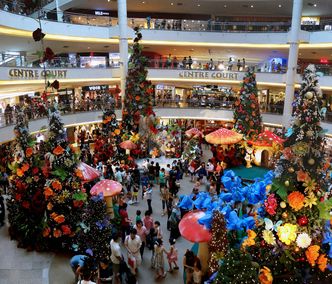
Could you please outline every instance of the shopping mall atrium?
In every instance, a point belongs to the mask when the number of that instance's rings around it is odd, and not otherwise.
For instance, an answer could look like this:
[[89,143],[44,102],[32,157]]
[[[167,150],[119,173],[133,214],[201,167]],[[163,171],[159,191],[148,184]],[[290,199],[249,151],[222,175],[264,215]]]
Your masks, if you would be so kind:
[[332,0],[80,0],[0,0],[0,284],[147,283],[197,284],[248,283],[273,284],[286,283],[332,283]]

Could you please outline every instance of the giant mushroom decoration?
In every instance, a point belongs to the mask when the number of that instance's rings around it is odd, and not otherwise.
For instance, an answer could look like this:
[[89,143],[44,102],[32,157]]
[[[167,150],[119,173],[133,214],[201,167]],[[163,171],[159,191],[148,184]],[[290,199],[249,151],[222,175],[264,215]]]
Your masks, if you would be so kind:
[[87,163],[80,162],[77,168],[81,171],[82,175],[81,179],[85,182],[89,182],[100,177],[100,172],[96,169],[86,164]]
[[126,154],[130,155],[128,154],[130,154],[130,150],[136,149],[137,147],[137,145],[130,140],[128,140],[121,142],[119,145],[121,148],[126,150]]
[[113,197],[117,195],[119,195],[122,190],[122,186],[119,182],[111,180],[105,179],[101,181],[100,181],[93,186],[90,191],[91,196],[92,195],[97,195],[100,193],[102,193],[106,202],[107,207],[107,211],[110,215],[112,219],[114,217],[113,206]]
[[[255,161],[256,165],[260,166],[263,159],[263,163],[265,166],[265,151],[268,155],[267,159],[269,159],[274,155],[279,152],[282,147],[285,140],[280,137],[272,132],[268,130],[264,131],[258,135],[256,140],[248,141],[248,143],[252,145],[255,150]],[[264,156],[263,158],[261,157]]]
[[205,136],[205,139],[208,143],[216,145],[228,145],[235,144],[241,141],[243,137],[243,135],[231,130],[229,130],[225,128],[221,128]]
[[182,236],[183,237],[190,242],[199,243],[198,255],[200,259],[202,266],[202,270],[204,274],[208,268],[208,259],[209,255],[208,248],[208,243],[211,238],[211,234],[210,230],[203,225],[199,224],[198,220],[205,216],[205,213],[202,211],[193,211],[184,215],[179,224],[179,229]]

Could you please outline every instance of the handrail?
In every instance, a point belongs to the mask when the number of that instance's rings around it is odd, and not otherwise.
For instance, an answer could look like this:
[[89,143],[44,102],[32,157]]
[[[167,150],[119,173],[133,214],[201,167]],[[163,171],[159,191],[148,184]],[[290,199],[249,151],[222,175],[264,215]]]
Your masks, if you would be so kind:
[[[143,29],[183,31],[216,32],[284,32],[288,32],[291,26],[290,21],[284,22],[235,22],[230,22],[215,20],[199,20],[177,19],[160,19],[148,17],[146,18],[128,18],[128,26],[133,27],[139,26]],[[0,9],[16,14],[27,16],[33,12],[38,12],[38,18],[45,20],[84,25],[101,26],[114,26],[118,24],[117,18],[103,15],[95,15],[80,13],[68,12],[66,11],[59,13],[53,10],[48,10],[40,7],[32,11],[26,11],[25,6],[23,3],[18,2],[17,7],[13,8],[13,1],[0,0]],[[332,19],[321,20],[320,25],[302,25],[303,30],[315,31],[332,30]]]
[[[155,108],[173,108],[196,109],[230,110],[233,110],[234,96],[230,96],[227,100],[225,97],[219,99],[203,98],[206,97],[197,95],[192,99],[184,99],[186,100],[167,98],[155,98],[153,102]],[[100,100],[91,101],[84,101],[73,103],[74,102],[69,103],[61,102],[58,104],[58,108],[63,115],[66,115],[84,112],[97,111],[102,111],[105,107],[110,108],[121,109],[121,99],[116,100],[111,96],[104,94],[104,97],[101,97]],[[40,100],[36,100],[36,102],[30,104],[26,104],[25,111],[27,119],[30,121],[38,119],[46,118],[47,114],[45,106]],[[282,115],[283,111],[283,101],[280,101],[274,104],[260,104],[261,112],[266,113]],[[15,124],[15,109],[13,109],[4,113],[0,113],[0,128],[9,126]],[[332,112],[328,112],[325,120],[328,122],[332,122]]]

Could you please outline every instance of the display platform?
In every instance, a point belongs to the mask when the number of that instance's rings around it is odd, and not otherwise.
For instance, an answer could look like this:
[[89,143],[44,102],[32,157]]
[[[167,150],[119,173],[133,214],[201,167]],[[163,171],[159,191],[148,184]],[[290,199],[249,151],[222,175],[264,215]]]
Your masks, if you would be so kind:
[[242,166],[231,168],[232,172],[233,170],[235,174],[236,175],[242,178],[241,179],[250,181],[254,181],[255,178],[263,178],[265,174],[269,171],[269,169],[262,167],[253,166],[250,168],[246,168],[246,167],[242,165]]

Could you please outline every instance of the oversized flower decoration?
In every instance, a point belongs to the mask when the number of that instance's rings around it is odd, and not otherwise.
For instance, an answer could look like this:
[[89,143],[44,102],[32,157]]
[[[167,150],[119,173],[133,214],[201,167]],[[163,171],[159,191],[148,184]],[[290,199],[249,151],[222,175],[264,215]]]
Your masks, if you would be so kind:
[[271,215],[275,215],[276,214],[276,210],[278,206],[278,204],[277,200],[275,196],[275,194],[270,194],[267,199],[264,203],[266,212]]
[[261,284],[272,284],[273,282],[273,277],[271,271],[268,267],[264,266],[261,270],[260,268],[259,275],[259,280]]
[[309,247],[312,241],[311,237],[306,233],[300,233],[297,237],[296,242],[298,247],[302,248],[306,248]]
[[278,226],[277,232],[279,239],[279,240],[287,245],[289,245],[294,241],[295,241],[297,236],[296,234],[297,230],[297,226],[289,223],[287,223],[283,225],[279,227]]
[[276,243],[275,237],[273,232],[269,230],[264,230],[262,236],[263,234],[263,238],[266,243],[270,245],[275,245]]
[[314,266],[316,261],[319,256],[319,252],[320,248],[318,245],[313,245],[309,247],[308,248],[305,252],[307,259],[311,266]]
[[303,194],[298,191],[293,191],[295,192],[290,193],[287,198],[289,205],[296,211],[298,211],[302,209],[304,205],[305,197]]

